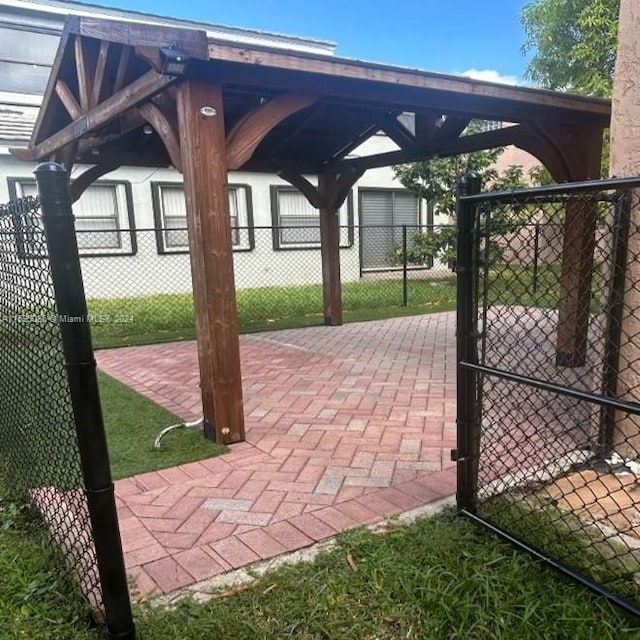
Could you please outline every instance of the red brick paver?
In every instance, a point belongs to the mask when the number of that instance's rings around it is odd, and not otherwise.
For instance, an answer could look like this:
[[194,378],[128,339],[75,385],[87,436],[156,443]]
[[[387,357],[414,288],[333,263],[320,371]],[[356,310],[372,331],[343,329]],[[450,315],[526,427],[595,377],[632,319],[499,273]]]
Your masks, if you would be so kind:
[[[283,552],[301,548],[345,530],[373,522],[449,495],[455,491],[455,472],[448,453],[455,444],[455,364],[454,313],[446,313],[332,327],[320,327],[240,336],[247,439],[222,456],[118,481],[116,487],[126,565],[132,576],[139,576],[139,592],[168,591]],[[196,346],[193,341],[101,351],[96,354],[100,368],[189,421],[199,417],[200,398]]]

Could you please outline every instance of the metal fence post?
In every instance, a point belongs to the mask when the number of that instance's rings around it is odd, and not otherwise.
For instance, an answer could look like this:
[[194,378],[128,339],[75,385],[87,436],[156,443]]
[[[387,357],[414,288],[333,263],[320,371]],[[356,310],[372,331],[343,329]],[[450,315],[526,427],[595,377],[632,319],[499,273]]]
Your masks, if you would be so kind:
[[533,293],[536,294],[538,290],[538,280],[539,258],[539,236],[540,234],[539,223],[535,222],[534,241],[534,253],[533,276],[533,280],[532,285]]
[[408,306],[408,294],[407,271],[407,265],[408,261],[407,256],[407,226],[402,224],[402,243],[403,265],[403,306]]
[[115,503],[114,486],[112,481],[92,344],[69,190],[69,178],[64,165],[48,162],[39,165],[35,171],[57,307],[62,343],[80,454],[83,475],[101,585],[108,637],[126,640],[134,640],[135,632]]
[[[618,390],[618,378],[620,363],[620,350],[622,338],[622,327],[625,298],[625,291],[628,263],[628,247],[631,217],[631,191],[624,191],[615,204],[613,231],[612,272],[611,284],[606,305],[607,320],[603,360],[603,371],[602,390],[603,396],[615,398]],[[616,426],[616,410],[610,406],[601,407],[598,443],[598,455],[603,459],[611,454]]]
[[474,512],[476,503],[478,474],[478,454],[480,438],[480,428],[478,403],[477,374],[464,366],[465,362],[472,364],[477,364],[476,323],[477,311],[475,307],[475,271],[474,256],[476,205],[472,202],[465,202],[463,197],[480,192],[481,181],[478,173],[470,172],[460,178],[457,185],[457,237],[456,260],[457,286],[457,320],[456,335],[457,357],[457,448],[454,458],[457,462],[457,489],[456,496],[458,508]]

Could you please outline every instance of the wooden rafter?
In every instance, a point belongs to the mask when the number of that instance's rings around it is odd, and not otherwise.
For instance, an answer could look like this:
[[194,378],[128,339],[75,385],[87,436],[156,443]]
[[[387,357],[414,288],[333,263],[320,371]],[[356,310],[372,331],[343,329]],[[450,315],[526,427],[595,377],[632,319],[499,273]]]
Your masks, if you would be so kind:
[[412,148],[415,146],[416,142],[415,136],[403,125],[398,120],[396,114],[390,114],[381,119],[380,126],[384,132],[400,149],[404,150]]
[[79,102],[83,112],[86,113],[90,107],[90,99],[93,77],[95,72],[90,55],[85,45],[85,40],[76,34],[74,41],[75,65],[77,76]]
[[122,45],[116,73],[112,90],[113,93],[117,93],[121,90],[125,83],[126,74],[128,70],[133,51],[133,47],[125,45]]
[[103,89],[105,73],[110,44],[108,41],[101,41],[93,81],[91,94],[89,102],[90,108],[93,108],[99,104]]
[[70,117],[74,120],[80,118],[84,112],[64,80],[60,79],[56,82],[55,89],[56,95],[58,96]]
[[447,116],[442,125],[438,127],[431,137],[431,141],[438,140],[445,140],[458,138],[470,123],[471,119],[470,117],[453,116]]
[[119,117],[125,110],[134,107],[150,98],[178,80],[177,76],[163,75],[151,70],[101,103],[93,109],[52,136],[29,150],[32,160],[39,160],[51,154],[75,140],[105,125]]
[[417,144],[422,144],[430,141],[438,130],[438,126],[441,116],[438,114],[418,112],[414,114],[415,139]]

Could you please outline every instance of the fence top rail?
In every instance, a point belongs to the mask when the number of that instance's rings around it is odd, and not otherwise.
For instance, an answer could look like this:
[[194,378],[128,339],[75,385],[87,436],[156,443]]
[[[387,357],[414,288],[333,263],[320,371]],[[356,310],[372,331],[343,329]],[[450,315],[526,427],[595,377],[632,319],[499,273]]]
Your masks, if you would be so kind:
[[595,193],[636,188],[640,187],[640,176],[624,178],[616,178],[605,180],[593,180],[569,183],[563,183],[554,185],[502,191],[487,192],[459,197],[460,201],[465,203],[496,202],[516,202],[549,196],[556,196],[560,197],[584,193]]

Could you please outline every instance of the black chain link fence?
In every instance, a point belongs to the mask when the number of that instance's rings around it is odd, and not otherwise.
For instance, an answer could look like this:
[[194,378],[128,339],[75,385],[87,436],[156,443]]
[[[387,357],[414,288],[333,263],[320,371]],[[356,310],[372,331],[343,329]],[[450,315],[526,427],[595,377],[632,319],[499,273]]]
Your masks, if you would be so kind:
[[609,181],[520,191],[509,194],[483,194],[460,197],[460,258],[458,419],[459,423],[459,504],[467,513],[511,536],[539,556],[558,563],[568,572],[632,611],[640,614],[640,512],[638,496],[640,473],[640,207],[635,188],[640,181]]
[[[74,578],[95,619],[107,622],[108,632],[115,631],[123,638],[134,638],[129,600],[119,539],[106,453],[101,467],[96,448],[96,416],[100,412],[96,389],[94,406],[90,407],[92,389],[73,384],[74,377],[90,378],[84,368],[91,366],[90,340],[87,353],[72,326],[77,323],[86,324],[86,318],[68,314],[74,307],[58,304],[61,299],[74,297],[83,305],[81,281],[74,279],[72,265],[77,259],[70,203],[64,216],[49,205],[51,237],[68,228],[71,243],[58,243],[58,264],[54,265],[53,252],[48,245],[39,201],[29,197],[0,206],[0,479],[8,497],[32,507],[46,531],[62,568]],[[68,193],[68,179],[58,165],[51,165],[58,174],[52,177],[63,194]],[[84,433],[80,413],[93,422]],[[92,481],[102,473],[105,487],[93,486]],[[62,202],[59,190],[51,195],[56,204]],[[60,274],[69,280],[61,285]],[[107,566],[111,572],[107,580]]]
[[[83,274],[95,347],[107,347],[195,338],[192,292],[187,230],[183,228],[99,230],[77,232]],[[448,239],[455,238],[451,227],[345,227],[341,228],[340,259],[344,321],[378,318],[408,313],[421,313],[455,308],[455,275],[446,260],[426,254],[434,248],[423,246],[424,242],[438,237],[444,229]],[[234,268],[240,331],[246,332],[323,324],[320,230],[317,226],[278,227],[238,227],[231,229],[234,248]],[[447,238],[439,244],[447,245]]]
[[[85,596],[93,609],[101,608],[102,597],[82,473],[53,289],[45,239],[37,199],[27,198],[0,207],[0,301],[2,317],[0,332],[0,457],[4,484],[14,497],[25,500],[37,508],[62,551],[67,565],[79,579]],[[42,257],[28,259],[25,254],[26,244],[31,252]]]

